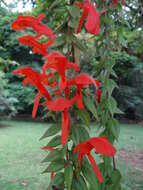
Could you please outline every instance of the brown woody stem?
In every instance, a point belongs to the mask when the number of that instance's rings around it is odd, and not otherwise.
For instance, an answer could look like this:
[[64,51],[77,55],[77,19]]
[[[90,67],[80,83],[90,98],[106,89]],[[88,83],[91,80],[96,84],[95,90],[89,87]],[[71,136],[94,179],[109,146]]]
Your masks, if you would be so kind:
[[116,166],[115,157],[113,155],[113,169],[116,170]]

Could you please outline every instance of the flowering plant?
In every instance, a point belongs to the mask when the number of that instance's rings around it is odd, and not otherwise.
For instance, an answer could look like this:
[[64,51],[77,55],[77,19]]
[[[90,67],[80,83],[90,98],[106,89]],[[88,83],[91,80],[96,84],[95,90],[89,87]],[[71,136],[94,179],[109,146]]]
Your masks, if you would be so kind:
[[[100,187],[99,182],[104,183],[107,179],[102,167],[102,162],[98,166],[95,161],[95,157],[99,154],[101,154],[103,159],[108,156],[114,157],[116,150],[109,141],[107,136],[90,137],[86,124],[80,124],[78,118],[80,118],[86,122],[85,106],[94,115],[96,115],[96,109],[94,103],[90,101],[90,96],[86,93],[86,89],[91,85],[96,86],[96,106],[100,104],[101,95],[100,82],[89,75],[90,74],[80,72],[80,66],[69,59],[59,51],[48,51],[56,41],[56,34],[46,25],[41,20],[45,18],[46,14],[42,14],[37,17],[29,16],[19,16],[12,24],[12,28],[17,31],[31,28],[37,33],[35,36],[22,36],[17,40],[22,44],[31,46],[34,54],[41,54],[45,61],[40,74],[31,67],[22,67],[13,72],[24,77],[23,84],[26,85],[33,85],[37,90],[37,96],[36,96],[32,114],[34,119],[42,96],[46,100],[42,103],[46,108],[48,110],[55,112],[61,113],[62,117],[61,120],[57,116],[56,124],[51,125],[41,139],[54,136],[48,143],[48,144],[40,149],[50,152],[43,162],[48,162],[48,166],[44,172],[51,173],[51,181],[48,188],[71,189],[91,189]],[[100,14],[107,12],[107,9],[98,12],[90,0],[86,0],[81,3],[75,1],[74,6],[84,10],[75,33],[79,33],[86,17],[85,27],[88,32],[93,35],[98,35],[100,31],[100,25],[99,27]],[[48,38],[48,43],[40,43],[39,38],[43,35]],[[110,8],[112,8],[119,2],[112,1]],[[62,123],[60,128],[59,121]],[[96,150],[91,153],[92,149]]]

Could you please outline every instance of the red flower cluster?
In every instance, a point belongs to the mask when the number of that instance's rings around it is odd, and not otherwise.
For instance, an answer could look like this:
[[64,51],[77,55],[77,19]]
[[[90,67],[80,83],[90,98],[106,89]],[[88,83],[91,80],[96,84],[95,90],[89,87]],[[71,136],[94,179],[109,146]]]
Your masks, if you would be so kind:
[[95,138],[91,138],[85,142],[80,144],[75,147],[74,152],[74,153],[78,152],[78,159],[82,165],[83,156],[87,156],[90,162],[94,172],[96,173],[96,175],[100,182],[104,182],[104,179],[101,174],[93,157],[91,154],[91,150],[94,149],[97,151],[95,152],[103,155],[106,156],[114,156],[116,152],[116,149],[110,144],[106,138],[107,137],[93,137]]
[[12,28],[17,31],[18,30],[22,30],[27,28],[31,28],[38,33],[37,34],[35,37],[36,38],[37,38],[41,36],[41,35],[45,35],[50,38],[55,38],[56,35],[53,32],[49,27],[41,22],[41,20],[45,18],[47,16],[44,14],[42,14],[40,15],[36,18],[32,16],[18,16],[17,20],[12,23]]
[[[38,73],[30,67],[20,68],[13,73],[26,77],[25,78],[22,84],[26,85],[28,84],[34,86],[38,91],[35,101],[32,114],[33,118],[35,117],[41,97],[46,98],[44,103],[49,111],[62,112],[62,125],[61,144],[64,145],[68,142],[68,136],[70,128],[70,117],[69,110],[76,102],[79,108],[83,110],[84,106],[82,99],[82,89],[87,87],[89,85],[96,85],[96,96],[98,104],[100,101],[101,90],[100,89],[99,81],[94,79],[86,73],[82,73],[71,79],[68,78],[66,70],[72,69],[76,72],[80,72],[80,67],[76,64],[69,61],[67,59],[64,55],[58,52],[54,51],[49,53],[47,50],[54,42],[55,35],[51,29],[40,21],[45,17],[45,14],[42,14],[36,18],[32,16],[19,16],[16,21],[13,22],[12,27],[15,30],[22,30],[30,27],[37,32],[36,36],[23,36],[18,39],[20,43],[33,47],[32,48],[33,53],[41,54],[46,61],[42,69],[42,73]],[[75,147],[74,152],[75,154],[78,150],[79,152],[78,158],[81,162],[84,155],[88,155],[87,156],[93,168],[96,173],[99,180],[103,183],[103,178],[100,173],[93,158],[89,152],[95,147],[96,151],[104,155],[108,155],[112,156],[115,154],[115,150],[106,138],[92,138],[85,142],[80,144]],[[76,6],[78,6],[84,10],[82,17],[79,24],[78,31],[79,32],[81,28],[84,18],[88,12],[87,20],[85,25],[89,33],[95,34],[99,34],[99,14],[89,0],[87,0],[80,4],[76,2]],[[39,42],[38,39],[42,34],[49,37],[48,43],[44,44]],[[76,92],[74,97],[70,98],[70,89],[71,85],[76,87]],[[58,72],[59,76],[59,81],[51,82],[53,78]],[[51,151],[55,150],[51,147],[44,147],[41,149]],[[50,93],[51,91],[54,92],[55,96],[56,97],[52,98]],[[50,92],[46,88],[48,87],[52,88]],[[53,176],[53,172],[51,175]]]
[[[98,35],[100,31],[100,15],[105,13],[108,10],[106,9],[99,11],[97,11],[95,7],[90,1],[91,0],[85,0],[81,3],[79,3],[75,2],[75,5],[80,8],[83,9],[83,12],[81,17],[79,23],[76,33],[78,34],[81,30],[81,28],[85,19],[86,15],[87,17],[85,24],[85,28],[87,29],[88,33],[95,35]],[[112,0],[112,1],[109,7],[112,9],[113,8],[118,4],[118,0]]]
[[18,41],[22,44],[27,45],[33,47],[32,51],[33,51],[34,54],[38,53],[44,55],[42,56],[46,56],[48,55],[47,50],[47,48],[53,44],[54,42],[53,40],[49,40],[48,43],[44,44],[41,44],[37,39],[36,41],[35,37],[31,36],[23,36],[18,39]]
[[[64,55],[60,53],[55,51],[48,53],[47,48],[54,43],[53,39],[55,36],[52,30],[41,22],[41,20],[46,15],[42,14],[36,18],[32,16],[19,16],[16,21],[13,21],[12,28],[16,30],[21,30],[30,27],[37,32],[37,36],[23,36],[18,39],[20,43],[31,46],[33,49],[33,53],[37,53],[43,55],[46,61],[44,65],[43,64],[42,74],[40,74],[35,71],[30,67],[26,68],[21,68],[15,71],[14,74],[18,74],[24,76],[25,78],[23,82],[24,85],[30,84],[37,88],[38,92],[35,101],[32,116],[35,117],[40,99],[43,96],[46,100],[44,104],[47,106],[48,110],[59,112],[62,112],[62,129],[61,144],[63,145],[67,143],[68,135],[70,128],[70,116],[68,110],[77,102],[79,108],[82,109],[84,108],[82,100],[82,88],[86,87],[86,86],[91,84],[95,84],[95,80],[87,74],[85,73],[78,75],[74,78],[69,80],[66,75],[66,70],[72,69],[77,72],[80,72],[80,67],[76,64],[69,61],[67,59]],[[46,87],[48,86],[53,89],[57,89],[56,95],[65,94],[65,98],[61,97],[57,97],[54,101]],[[75,97],[69,100],[69,89],[72,85],[76,86],[77,90]],[[39,43],[38,38],[42,35],[48,36],[50,38],[47,44]],[[59,74],[60,78],[59,82],[50,82],[55,73]],[[47,74],[47,70],[49,70],[51,74]]]
[[[79,25],[77,31],[78,34],[80,31],[85,18],[87,16],[87,19],[85,25],[86,30],[87,28],[88,33],[96,35],[99,33],[99,13],[94,6],[90,1],[91,0],[86,0],[81,3],[79,3],[75,2],[75,5],[81,8],[82,10],[83,8],[83,13],[80,19]],[[88,14],[88,16],[86,15]]]

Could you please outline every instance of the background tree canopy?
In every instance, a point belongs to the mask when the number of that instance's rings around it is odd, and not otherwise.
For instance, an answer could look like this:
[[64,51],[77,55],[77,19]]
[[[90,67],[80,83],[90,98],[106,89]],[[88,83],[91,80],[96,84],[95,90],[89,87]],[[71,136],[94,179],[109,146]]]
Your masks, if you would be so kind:
[[[124,4],[123,9],[119,12],[115,12],[113,16],[116,22],[115,27],[117,27],[117,32],[112,34],[114,39],[118,34],[118,41],[116,41],[116,50],[112,49],[109,53],[116,62],[114,69],[116,72],[118,77],[117,81],[119,88],[114,89],[114,96],[118,103],[120,109],[124,112],[124,116],[130,119],[136,119],[143,120],[143,46],[143,0],[125,0],[121,2]],[[0,78],[0,114],[5,116],[9,115],[11,116],[24,114],[31,116],[33,102],[35,95],[35,89],[27,87],[23,88],[17,77],[12,74],[13,70],[17,68],[20,65],[25,66],[32,65],[38,71],[42,62],[42,61],[40,56],[31,55],[31,48],[19,44],[17,41],[18,36],[23,35],[23,32],[17,33],[10,28],[12,21],[16,19],[18,12],[13,12],[12,5],[5,5],[3,0],[1,1],[0,8]],[[60,29],[56,27],[60,25],[61,19],[66,17],[65,11],[66,3],[69,3],[64,0],[46,1],[40,0],[36,1],[32,0],[22,0],[24,7],[27,3],[31,3],[32,11],[30,12],[23,12],[20,14],[29,15],[33,15],[35,16],[42,12],[47,13],[47,19],[44,20],[48,25],[56,30]],[[83,51],[81,55],[81,69],[93,75],[97,72],[99,55],[96,51],[96,44],[100,43],[98,37],[93,39],[83,33],[80,37],[83,38],[83,44],[78,44]],[[60,49],[67,39],[61,35],[58,40],[56,47]],[[48,16],[51,14],[53,8],[56,8],[57,11],[53,14],[52,18]],[[39,114],[44,114],[44,111],[41,107]],[[31,34],[30,29],[28,34]],[[63,25],[60,27],[64,29]],[[45,39],[40,39],[44,41]]]

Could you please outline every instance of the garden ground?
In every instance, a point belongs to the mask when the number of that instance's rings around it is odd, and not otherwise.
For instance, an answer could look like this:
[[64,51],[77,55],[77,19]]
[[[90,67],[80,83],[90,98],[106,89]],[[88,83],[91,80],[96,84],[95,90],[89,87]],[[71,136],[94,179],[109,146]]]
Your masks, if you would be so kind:
[[[28,122],[18,121],[1,121],[0,124],[1,125],[0,130],[0,190],[42,190],[46,189],[48,183],[49,177],[46,175],[41,175],[41,173],[45,167],[44,165],[40,163],[45,156],[44,152],[40,151],[40,147],[46,144],[47,140],[39,141],[38,140],[42,135],[47,128],[48,124],[44,123]],[[117,167],[120,168],[123,178],[122,182],[125,190],[143,190],[143,130],[143,126],[139,125],[127,125],[121,124],[121,132],[119,142],[115,143],[118,150],[117,159]],[[97,129],[96,129],[91,132],[95,133]]]

